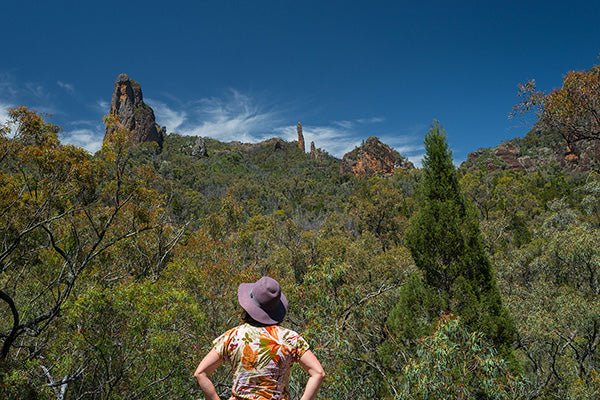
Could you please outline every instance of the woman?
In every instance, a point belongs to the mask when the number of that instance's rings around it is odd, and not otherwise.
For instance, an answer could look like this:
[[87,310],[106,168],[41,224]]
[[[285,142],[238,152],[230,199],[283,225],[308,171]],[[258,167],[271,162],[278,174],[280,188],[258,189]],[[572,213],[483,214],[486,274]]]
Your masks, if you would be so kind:
[[238,289],[238,300],[245,313],[245,323],[229,330],[213,341],[213,348],[200,363],[194,375],[207,400],[220,400],[210,379],[212,372],[221,365],[223,361],[229,361],[233,370],[233,382],[231,400],[247,399],[254,400],[290,400],[288,382],[292,364],[297,361],[310,376],[301,400],[314,400],[324,377],[324,372],[320,363],[314,354],[310,351],[307,342],[294,331],[279,326],[287,311],[288,302],[276,280],[266,276],[253,283],[241,283]]

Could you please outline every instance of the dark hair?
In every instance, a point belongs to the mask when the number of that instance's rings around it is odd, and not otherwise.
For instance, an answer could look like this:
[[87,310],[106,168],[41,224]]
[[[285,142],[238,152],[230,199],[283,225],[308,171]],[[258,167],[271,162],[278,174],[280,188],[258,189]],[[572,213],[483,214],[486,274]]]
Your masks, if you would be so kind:
[[242,309],[241,312],[241,317],[242,321],[256,327],[260,327],[269,326],[268,324],[264,324],[257,321],[250,316],[246,310]]

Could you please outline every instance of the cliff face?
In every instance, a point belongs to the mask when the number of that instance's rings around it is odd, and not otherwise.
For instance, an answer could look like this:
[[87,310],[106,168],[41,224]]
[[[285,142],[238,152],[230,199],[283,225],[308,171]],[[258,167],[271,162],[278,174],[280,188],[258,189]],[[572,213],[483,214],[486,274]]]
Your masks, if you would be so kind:
[[[109,114],[115,116],[119,124],[130,131],[132,136],[130,140],[134,143],[155,142],[162,148],[166,129],[158,125],[155,121],[155,116],[151,107],[144,103],[142,91],[141,87],[139,83],[131,79],[125,74],[120,74],[116,80],[111,102]],[[108,126],[105,135],[105,140],[115,129]]]
[[369,137],[362,145],[347,153],[343,157],[341,167],[341,174],[352,174],[359,177],[366,177],[376,175],[391,175],[397,169],[413,169],[414,165],[395,150],[383,143],[377,137]]
[[523,138],[519,138],[507,141],[493,148],[484,148],[471,153],[461,167],[469,169],[483,168],[489,170],[519,170],[534,171],[547,166],[559,166],[573,172],[583,172],[592,170],[600,167],[600,140],[579,141],[576,145],[568,146],[560,135],[535,130],[530,132]]

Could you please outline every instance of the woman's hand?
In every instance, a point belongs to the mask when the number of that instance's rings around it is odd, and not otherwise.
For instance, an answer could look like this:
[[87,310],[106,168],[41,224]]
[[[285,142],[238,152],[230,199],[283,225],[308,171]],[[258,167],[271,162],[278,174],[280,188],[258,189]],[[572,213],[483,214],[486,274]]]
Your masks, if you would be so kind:
[[320,363],[315,355],[309,350],[302,355],[299,361],[300,364],[305,371],[307,371],[310,376],[307,382],[305,390],[301,400],[314,400],[322,382],[325,376],[325,373]]
[[220,400],[215,388],[210,378],[210,376],[214,370],[218,368],[223,363],[222,357],[215,350],[211,350],[200,363],[194,373],[194,376],[197,381],[207,400]]

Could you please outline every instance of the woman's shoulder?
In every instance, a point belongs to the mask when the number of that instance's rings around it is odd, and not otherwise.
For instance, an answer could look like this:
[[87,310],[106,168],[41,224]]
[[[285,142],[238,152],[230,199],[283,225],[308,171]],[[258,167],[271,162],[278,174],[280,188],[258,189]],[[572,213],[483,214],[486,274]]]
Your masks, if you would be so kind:
[[283,327],[279,327],[279,336],[281,339],[281,343],[285,343],[290,349],[292,357],[295,361],[299,360],[302,356],[310,347],[307,341],[297,332],[291,329]]

